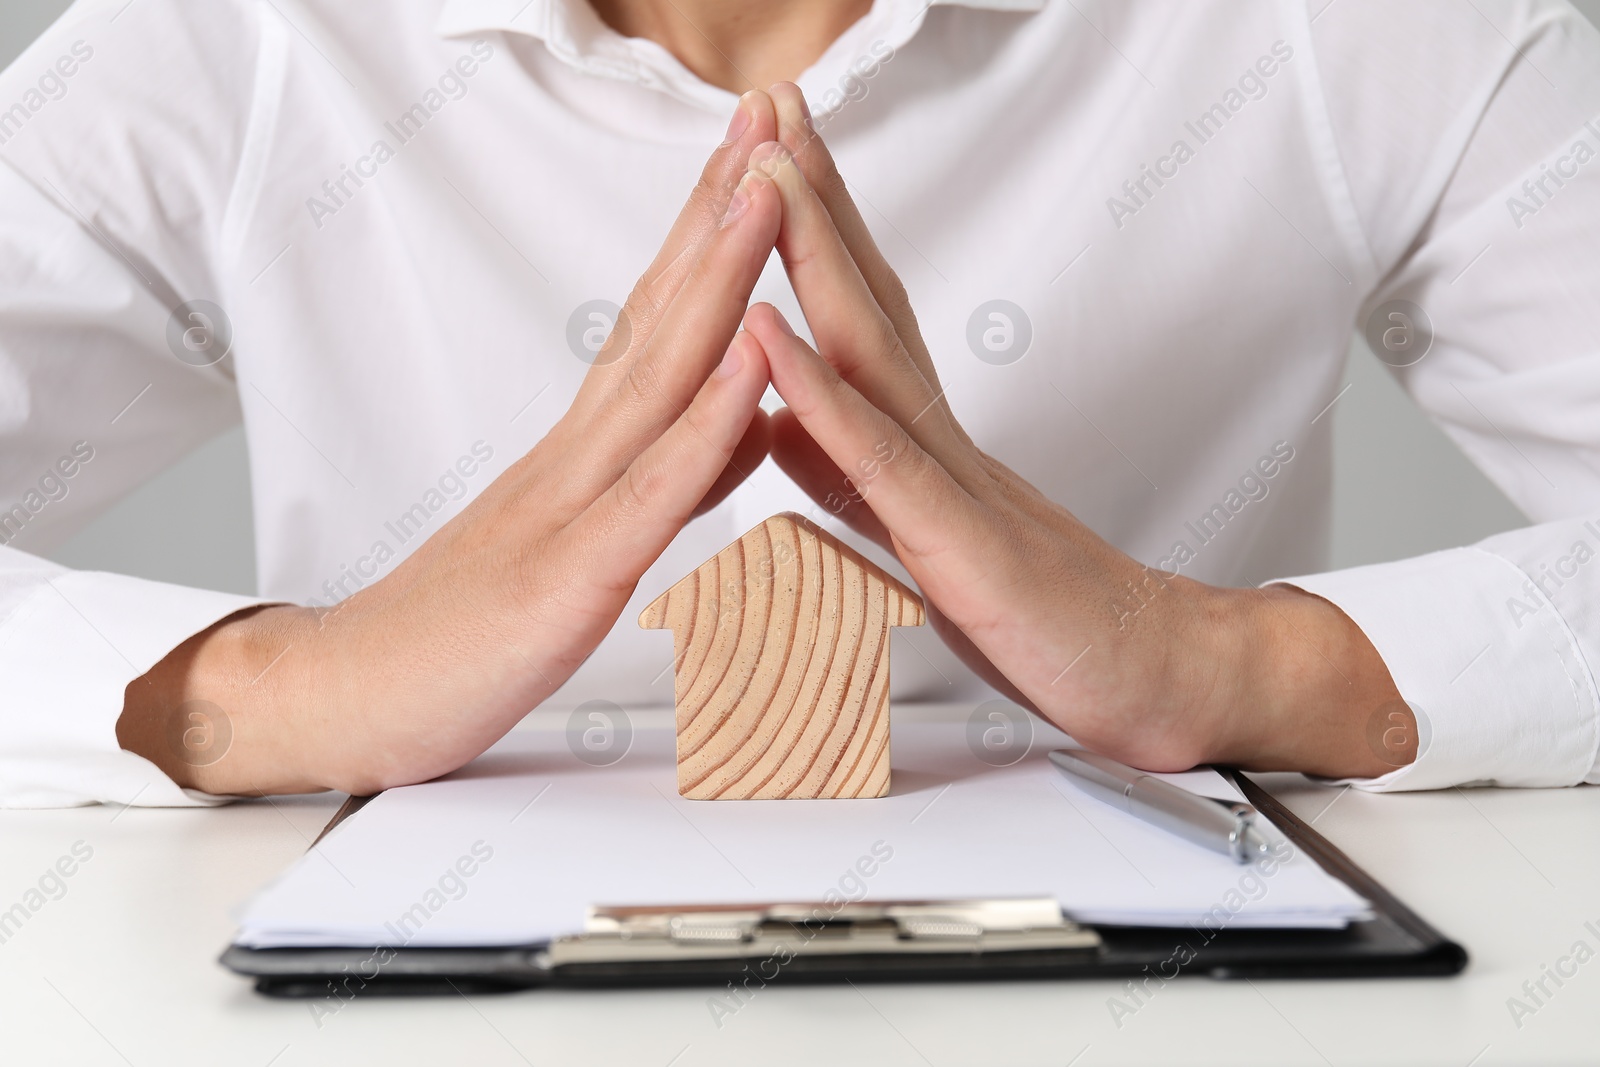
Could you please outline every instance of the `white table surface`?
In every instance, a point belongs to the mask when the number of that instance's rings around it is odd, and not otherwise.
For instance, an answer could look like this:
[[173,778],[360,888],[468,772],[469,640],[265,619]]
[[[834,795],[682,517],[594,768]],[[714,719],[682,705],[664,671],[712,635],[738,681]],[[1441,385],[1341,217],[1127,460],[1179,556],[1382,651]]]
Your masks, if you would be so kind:
[[[1600,955],[1583,964],[1532,1013],[1514,1021],[1507,1001],[1582,940],[1600,954],[1600,894],[1600,790],[1475,790],[1377,796],[1322,787],[1288,774],[1256,777],[1436,927],[1465,945],[1473,958],[1465,975],[1449,979],[1224,982],[1197,976],[1168,983],[1119,1026],[1107,1004],[1121,984],[1107,981],[787,987],[776,981],[718,1026],[702,989],[361,999],[318,1019],[307,1003],[264,998],[215,962],[233,933],[232,909],[301,854],[344,798],[332,795],[259,801],[206,810],[92,808],[0,812],[0,911],[10,907],[80,840],[94,853],[0,950],[0,1064],[144,1065],[463,1064],[636,1064],[642,1067],[870,1063],[877,1065],[1033,1064],[1080,1067],[1131,1063],[1469,1065],[1600,1063]],[[534,715],[520,729],[562,728],[564,717]]]

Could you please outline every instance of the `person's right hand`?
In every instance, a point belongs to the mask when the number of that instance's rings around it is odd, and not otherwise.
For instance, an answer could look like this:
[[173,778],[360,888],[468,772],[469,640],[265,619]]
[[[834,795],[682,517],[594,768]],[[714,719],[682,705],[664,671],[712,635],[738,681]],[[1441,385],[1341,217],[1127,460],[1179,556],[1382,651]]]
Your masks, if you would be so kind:
[[[778,236],[781,203],[769,179],[746,171],[752,148],[777,136],[770,97],[754,91],[741,99],[726,142],[715,151],[658,256],[630,296],[611,338],[568,411],[547,436],[394,571],[328,611],[277,605],[235,615],[189,640],[129,686],[117,734],[123,747],[150,759],[181,785],[219,794],[265,794],[333,788],[361,795],[442,775],[475,758],[564,682],[606,636],[643,574],[696,511],[724,495],[766,455],[766,420],[758,405],[769,379],[763,350],[738,330],[751,293]],[[232,739],[220,760],[184,748],[194,700],[208,702],[225,714]]]

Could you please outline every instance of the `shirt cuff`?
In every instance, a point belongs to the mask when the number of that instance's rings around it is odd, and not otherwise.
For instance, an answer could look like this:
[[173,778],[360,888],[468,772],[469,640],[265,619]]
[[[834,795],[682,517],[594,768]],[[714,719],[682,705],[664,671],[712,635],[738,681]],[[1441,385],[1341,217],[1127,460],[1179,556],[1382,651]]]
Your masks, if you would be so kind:
[[1470,784],[1534,787],[1580,784],[1592,772],[1600,739],[1600,699],[1579,643],[1559,612],[1528,595],[1530,576],[1509,559],[1480,545],[1443,551],[1400,561],[1280,580],[1334,603],[1359,626],[1386,664],[1397,687],[1418,718],[1419,752],[1414,762],[1375,779],[1340,779],[1338,783],[1374,791],[1431,789]]
[[37,586],[0,628],[0,678],[5,678],[5,698],[0,701],[0,808],[66,807],[105,802],[143,806],[210,806],[230,799],[181,788],[150,761],[120,748],[115,732],[127,685],[150,669],[183,641],[235,612],[267,601],[106,573],[70,571],[47,565],[28,576]]

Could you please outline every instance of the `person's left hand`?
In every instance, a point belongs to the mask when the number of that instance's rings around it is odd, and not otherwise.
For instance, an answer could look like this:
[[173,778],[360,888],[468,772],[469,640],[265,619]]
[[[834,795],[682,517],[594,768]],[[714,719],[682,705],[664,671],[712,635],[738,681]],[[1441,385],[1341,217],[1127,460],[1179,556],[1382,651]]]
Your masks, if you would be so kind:
[[[948,644],[988,681],[1092,748],[1150,770],[1180,770],[1206,761],[1338,775],[1381,774],[1403,761],[1380,757],[1363,730],[1375,710],[1400,701],[1387,669],[1359,629],[1335,605],[1293,589],[1240,590],[1212,586],[1148,568],[1111,545],[973,442],[952,412],[900,281],[880,254],[793,86],[773,88],[782,140],[757,147],[749,165],[776,178],[785,214],[777,246],[820,353],[799,339],[771,304],[751,307],[744,324],[767,352],[773,384],[789,407],[773,416],[773,458],[802,488],[863,534],[893,550],[925,594],[930,618]],[[1142,608],[1135,617],[1117,610],[1136,588]]]

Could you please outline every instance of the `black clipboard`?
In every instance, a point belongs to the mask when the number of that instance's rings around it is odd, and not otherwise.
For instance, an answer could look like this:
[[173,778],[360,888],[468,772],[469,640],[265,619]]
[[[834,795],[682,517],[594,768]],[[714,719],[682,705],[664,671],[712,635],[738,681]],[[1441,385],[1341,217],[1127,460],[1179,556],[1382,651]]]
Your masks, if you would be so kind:
[[[908,982],[992,980],[1133,979],[1148,986],[1196,974],[1221,979],[1402,977],[1447,976],[1462,972],[1469,958],[1464,948],[1440,933],[1259,785],[1237,771],[1223,770],[1261,814],[1275,824],[1295,846],[1370,902],[1374,917],[1339,929],[1222,929],[1089,926],[1095,945],[1067,948],[996,952],[966,950],[813,955],[799,951],[769,967],[747,958],[551,963],[549,944],[456,948],[422,947],[227,948],[219,960],[228,969],[254,979],[258,993],[294,998],[365,995],[424,995],[554,988],[607,988],[800,982]],[[371,798],[349,798],[322,833],[357,812]]]

